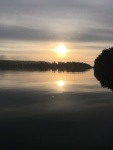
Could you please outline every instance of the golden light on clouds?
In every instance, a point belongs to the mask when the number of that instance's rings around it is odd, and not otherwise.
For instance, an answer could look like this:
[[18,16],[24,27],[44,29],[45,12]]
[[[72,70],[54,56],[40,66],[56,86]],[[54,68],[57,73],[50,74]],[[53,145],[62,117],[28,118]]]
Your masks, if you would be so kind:
[[57,85],[61,87],[64,86],[65,82],[63,80],[59,80],[58,82],[57,80]]
[[55,52],[60,56],[64,56],[67,52],[67,49],[64,44],[60,44],[55,48]]

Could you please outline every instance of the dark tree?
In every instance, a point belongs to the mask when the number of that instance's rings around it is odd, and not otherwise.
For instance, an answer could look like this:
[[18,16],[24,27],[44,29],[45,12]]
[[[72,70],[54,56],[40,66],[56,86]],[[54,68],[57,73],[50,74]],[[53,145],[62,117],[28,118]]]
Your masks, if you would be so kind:
[[101,54],[95,59],[94,66],[94,74],[98,81],[99,80],[100,82],[102,87],[105,87],[113,90],[113,48],[108,48],[110,49],[103,50]]

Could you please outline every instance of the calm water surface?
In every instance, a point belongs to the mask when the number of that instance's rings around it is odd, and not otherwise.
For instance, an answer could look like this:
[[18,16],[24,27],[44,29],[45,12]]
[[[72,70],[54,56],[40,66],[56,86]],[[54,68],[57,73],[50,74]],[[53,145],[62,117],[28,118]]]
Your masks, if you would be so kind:
[[83,149],[87,148],[91,149],[95,148],[99,149],[100,147],[108,149],[112,149],[113,147],[112,141],[113,137],[113,95],[112,90],[106,88],[102,88],[99,82],[94,76],[93,68],[92,70],[83,73],[51,72],[46,72],[6,71],[0,71],[0,129],[1,139],[0,145],[4,148],[21,149],[25,148],[32,147],[32,149],[45,148],[52,148],[52,149],[69,146],[78,149]]

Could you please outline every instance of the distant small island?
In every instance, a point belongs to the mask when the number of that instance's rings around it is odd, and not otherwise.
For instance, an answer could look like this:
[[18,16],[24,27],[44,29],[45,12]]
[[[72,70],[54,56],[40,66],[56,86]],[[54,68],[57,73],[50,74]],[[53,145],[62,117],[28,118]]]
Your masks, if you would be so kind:
[[93,67],[88,64],[81,62],[57,62],[59,63],[54,62],[50,63],[52,62],[38,61],[25,61],[9,60],[0,60],[0,70],[29,70],[44,71],[48,71],[50,70],[55,71],[59,70],[58,71],[76,72],[83,72],[92,68]]

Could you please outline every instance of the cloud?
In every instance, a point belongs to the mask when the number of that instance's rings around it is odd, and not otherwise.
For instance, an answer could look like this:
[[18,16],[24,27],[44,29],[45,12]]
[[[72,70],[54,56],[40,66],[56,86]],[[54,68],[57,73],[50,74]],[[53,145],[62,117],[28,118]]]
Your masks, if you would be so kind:
[[41,28],[35,29],[26,27],[18,26],[0,25],[0,39],[5,40],[30,41],[62,41],[83,43],[88,42],[113,42],[113,29],[103,28],[87,28],[83,30],[80,31],[66,32],[67,31],[60,33],[61,32],[57,33],[47,28]]
[[23,40],[27,41],[25,40],[32,41],[48,41],[56,39],[56,35],[50,31],[46,29],[36,29],[30,28],[19,26],[14,26],[4,25],[0,25],[0,39],[13,40]]
[[113,32],[112,28],[113,20],[113,11],[112,7],[113,5],[113,1],[111,0],[97,0],[93,1],[89,0],[69,0],[71,1],[65,0],[31,0],[4,0],[0,0],[0,18],[1,16],[0,25],[0,39],[14,40],[37,41],[58,41],[81,42],[112,42],[113,40]]
[[38,18],[42,18],[48,20],[46,21],[50,21],[52,18],[54,22],[55,20],[60,18],[64,19],[64,18],[68,19],[72,18],[75,23],[77,23],[80,19],[92,22],[94,20],[100,22],[101,20],[105,21],[106,20],[111,20],[113,12],[112,8],[113,2],[110,0],[102,0],[96,1],[98,0],[93,1],[89,0],[69,0],[71,1],[65,0],[40,0],[18,0],[0,0],[0,14],[4,17],[17,15],[17,19],[15,16],[15,18],[18,22],[18,18],[21,16],[25,16],[28,15],[33,17],[34,16]]
[[97,42],[95,43],[100,42],[113,42],[113,29],[103,28],[104,29],[100,28],[89,28],[85,29],[85,30],[78,33],[75,33],[71,34],[70,38],[71,36],[70,41],[72,40],[73,42],[74,40],[80,42]]

